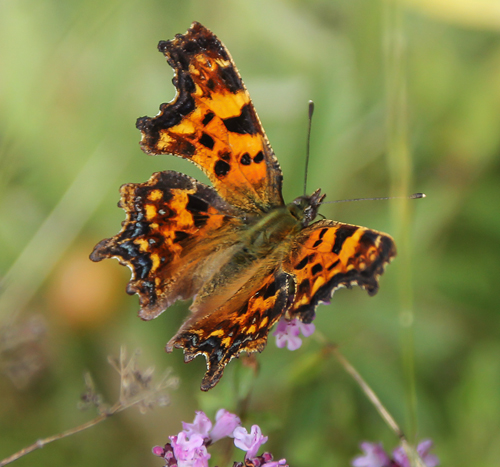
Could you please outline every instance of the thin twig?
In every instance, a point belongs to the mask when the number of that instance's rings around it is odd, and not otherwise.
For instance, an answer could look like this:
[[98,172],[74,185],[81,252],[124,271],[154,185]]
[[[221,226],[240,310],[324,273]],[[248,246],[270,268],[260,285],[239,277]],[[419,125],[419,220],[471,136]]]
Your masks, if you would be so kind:
[[408,442],[403,432],[395,420],[381,402],[379,398],[358,372],[343,355],[338,349],[338,347],[334,345],[331,349],[332,353],[344,368],[353,378],[359,385],[368,398],[382,417],[399,438],[402,446],[405,451],[412,466],[421,467],[426,467],[422,460],[413,447]]
[[379,398],[371,388],[357,371],[335,346],[332,351],[337,359],[348,373],[354,378],[368,398],[375,407],[381,416],[395,433],[400,440],[406,440],[406,437],[397,423],[387,410],[382,404]]
[[[100,413],[97,417],[83,424],[65,431],[64,432],[41,439],[6,458],[0,461],[0,467],[2,467],[36,450],[41,448],[54,441],[59,440],[94,426],[115,414],[134,406],[144,403],[145,407],[152,407],[153,401],[151,400],[152,396],[159,395],[168,388],[175,388],[177,385],[177,378],[170,376],[170,371],[166,372],[159,382],[151,387],[151,378],[153,371],[151,368],[142,373],[135,365],[135,359],[139,352],[134,354],[128,363],[126,363],[126,352],[124,347],[122,347],[117,365],[112,361],[113,365],[120,375],[120,395],[118,400],[114,405],[109,408],[100,403],[98,398],[91,396],[98,396],[94,391],[92,380],[89,375],[85,376],[86,385],[89,392],[89,400],[87,401],[97,405]],[[155,403],[159,405],[165,405],[164,397],[156,397]]]
[[[39,449],[52,442],[80,432],[97,424],[118,412],[123,410],[130,406],[124,406],[120,403],[117,403],[108,411],[81,425],[55,435],[50,436],[46,438],[38,440],[31,445],[26,447],[6,458],[0,461],[0,467],[2,467],[22,457],[27,454]],[[131,406],[139,402],[139,400],[130,405]]]

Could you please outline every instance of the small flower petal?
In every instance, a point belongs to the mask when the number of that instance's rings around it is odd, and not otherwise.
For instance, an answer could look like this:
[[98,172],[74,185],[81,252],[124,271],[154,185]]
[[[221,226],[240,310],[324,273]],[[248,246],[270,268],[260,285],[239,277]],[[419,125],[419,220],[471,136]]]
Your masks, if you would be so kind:
[[[439,460],[437,456],[429,453],[433,446],[432,440],[424,440],[418,444],[417,448],[417,452],[420,457],[424,463],[426,467],[437,467],[439,464]],[[397,464],[403,467],[410,467],[410,463],[408,459],[407,455],[404,449],[401,446],[393,450],[393,457]]]
[[205,413],[201,411],[197,411],[193,424],[182,422],[183,430],[189,438],[192,434],[197,434],[201,435],[205,439],[209,437],[208,433],[212,427],[212,423]]
[[154,446],[152,449],[153,454],[159,457],[163,457],[164,452],[164,448],[160,446]]
[[417,452],[427,467],[437,467],[439,464],[439,460],[437,456],[429,453],[433,446],[433,440],[427,439],[419,443],[417,447]]
[[171,442],[178,467],[208,467],[208,460],[211,456],[207,451],[203,436],[197,433],[193,434],[188,440],[186,433],[183,431],[176,436],[170,437]]
[[309,336],[314,332],[315,328],[314,324],[305,324],[296,318],[289,321],[284,318],[282,318],[279,322],[273,334],[276,338],[276,344],[280,349],[286,346],[290,351],[297,350],[302,344],[302,340],[299,336],[301,331],[305,338]]
[[375,443],[363,442],[360,446],[362,451],[364,451],[365,455],[356,457],[351,464],[354,467],[388,467],[391,465],[391,461],[389,457],[384,450],[381,443]]
[[278,461],[265,462],[267,463],[262,464],[262,467],[288,467],[288,465],[286,461],[286,459],[282,459]]
[[267,442],[268,438],[267,436],[263,436],[260,427],[257,425],[253,425],[249,434],[244,427],[236,427],[233,433],[235,446],[247,452],[245,456],[246,459],[253,459],[256,455],[261,445]]
[[240,418],[224,409],[220,409],[216,415],[216,422],[213,429],[210,433],[210,437],[213,443],[227,436],[233,437],[232,435],[235,428],[241,425],[241,421]]

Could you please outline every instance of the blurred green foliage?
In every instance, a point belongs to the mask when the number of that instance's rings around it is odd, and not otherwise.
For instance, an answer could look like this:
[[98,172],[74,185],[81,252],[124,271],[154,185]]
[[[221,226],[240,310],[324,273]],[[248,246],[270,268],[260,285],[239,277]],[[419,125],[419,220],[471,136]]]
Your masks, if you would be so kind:
[[399,246],[399,258],[386,270],[378,296],[370,299],[362,290],[337,291],[331,305],[319,307],[316,326],[326,340],[337,343],[413,440],[431,436],[444,466],[497,466],[500,453],[500,322],[495,287],[500,261],[500,18],[492,2],[407,2],[401,5],[377,0],[264,0],[107,1],[4,0],[0,5],[0,249],[1,303],[0,459],[40,438],[77,426],[95,415],[76,410],[85,371],[89,370],[108,401],[115,401],[120,381],[105,360],[124,346],[142,349],[144,366],[172,367],[181,380],[180,390],[171,394],[172,405],[141,415],[135,408],[115,416],[100,425],[56,443],[17,461],[17,465],[125,466],[162,464],[149,451],[154,444],[163,444],[201,409],[212,417],[217,409],[244,410],[244,425],[259,424],[270,439],[265,448],[294,466],[348,466],[361,440],[382,441],[390,449],[398,442],[355,384],[332,357],[324,354],[321,340],[310,338],[294,353],[275,347],[272,337],[264,353],[256,357],[261,368],[257,377],[239,361],[231,362],[221,383],[206,395],[198,389],[205,368],[202,357],[185,366],[180,351],[165,355],[163,347],[185,317],[188,304],[177,304],[152,323],[137,319],[137,299],[123,293],[129,273],[114,262],[94,264],[86,259],[95,243],[116,233],[125,215],[116,206],[120,184],[146,181],[154,171],[173,169],[206,180],[194,166],[170,156],[148,157],[139,150],[135,118],[156,115],[159,104],[174,97],[170,69],[156,49],[157,42],[185,31],[193,20],[201,21],[221,38],[232,53],[283,168],[285,200],[301,195],[308,99],[316,101],[308,190],[320,187],[333,199],[424,191],[429,198],[419,201],[330,205],[321,210],[326,217],[390,232]]

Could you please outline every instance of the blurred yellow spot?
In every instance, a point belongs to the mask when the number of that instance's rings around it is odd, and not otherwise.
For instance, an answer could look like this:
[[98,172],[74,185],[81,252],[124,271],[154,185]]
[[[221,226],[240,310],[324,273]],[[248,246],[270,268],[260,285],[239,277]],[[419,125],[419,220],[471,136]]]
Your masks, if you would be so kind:
[[154,190],[152,191],[151,191],[148,197],[149,200],[154,201],[160,200],[162,198],[163,194],[161,190]]
[[65,324],[77,329],[88,329],[102,325],[112,315],[117,311],[122,298],[123,285],[125,278],[129,279],[129,274],[126,269],[118,268],[115,262],[109,261],[94,263],[88,259],[88,252],[92,250],[91,246],[87,248],[82,248],[65,255],[63,262],[59,264],[50,280],[47,296],[47,307],[50,314],[60,324]]
[[155,206],[150,204],[146,204],[145,207],[146,220],[150,220],[157,216],[157,211]]

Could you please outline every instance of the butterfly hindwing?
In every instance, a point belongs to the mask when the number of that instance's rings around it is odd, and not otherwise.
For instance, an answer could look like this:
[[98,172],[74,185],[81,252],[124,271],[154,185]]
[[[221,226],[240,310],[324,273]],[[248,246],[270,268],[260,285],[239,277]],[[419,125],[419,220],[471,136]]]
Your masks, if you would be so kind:
[[198,23],[194,23],[185,35],[177,35],[173,41],[160,41],[159,48],[175,71],[173,82],[177,90],[176,98],[168,104],[162,104],[159,114],[155,118],[145,117],[138,119],[137,126],[142,132],[141,148],[148,154],[173,154],[192,161],[205,172],[221,197],[233,205],[247,212],[256,213],[268,210],[272,207],[283,204],[281,192],[282,176],[278,161],[274,155],[246,89],[228,51],[215,35]]
[[305,322],[311,322],[314,316],[316,306],[321,302],[328,302],[336,288],[358,285],[367,290],[370,295],[374,295],[378,289],[378,278],[383,272],[385,265],[397,254],[393,240],[389,235],[362,227],[326,220],[322,220],[311,225],[302,230],[295,240],[290,257],[285,261],[284,269],[295,277],[295,300],[287,312],[287,318],[298,318]]
[[171,171],[154,173],[148,182],[136,184],[126,184],[121,187],[121,199],[119,204],[126,212],[126,218],[119,233],[113,237],[102,241],[95,247],[90,259],[99,261],[105,258],[115,257],[123,264],[129,266],[133,274],[127,288],[127,293],[139,295],[141,308],[139,315],[144,319],[152,319],[178,299],[187,299],[192,297],[198,290],[204,277],[202,273],[204,264],[199,258],[215,259],[217,248],[221,248],[232,238],[227,233],[237,228],[239,212],[221,199],[213,189],[183,174]]
[[207,371],[202,382],[201,389],[206,391],[214,386],[222,376],[225,367],[230,360],[238,356],[243,351],[249,353],[263,350],[266,344],[269,330],[282,316],[290,298],[290,275],[279,269],[265,274],[258,274],[235,294],[232,298],[219,308],[203,316],[194,315],[186,321],[177,333],[167,345],[167,351],[172,351],[174,347],[184,349],[185,361],[189,362],[199,354],[203,354],[207,361]]

